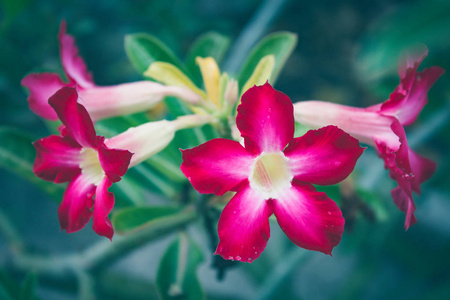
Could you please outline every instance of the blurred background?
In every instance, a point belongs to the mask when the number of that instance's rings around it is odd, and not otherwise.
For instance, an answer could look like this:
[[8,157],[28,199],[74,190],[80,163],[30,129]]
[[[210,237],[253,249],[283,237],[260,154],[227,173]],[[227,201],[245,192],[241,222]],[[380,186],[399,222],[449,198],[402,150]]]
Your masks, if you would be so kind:
[[[0,10],[0,126],[17,129],[36,139],[49,135],[44,123],[28,109],[26,90],[20,86],[20,80],[30,72],[62,72],[59,56],[57,36],[61,19],[67,20],[69,33],[75,36],[80,52],[99,85],[110,85],[143,79],[127,59],[124,47],[124,38],[127,34],[145,32],[158,37],[182,59],[195,38],[206,32],[215,31],[231,38],[231,46],[220,67],[231,74],[236,73],[252,46],[265,35],[277,31],[288,31],[298,34],[298,44],[274,87],[284,92],[294,101],[316,99],[363,107],[385,101],[398,83],[397,64],[400,51],[419,42],[427,45],[430,53],[419,68],[436,65],[450,71],[450,2],[445,0],[409,1],[382,0],[366,1],[344,0],[295,1],[289,0],[255,1],[221,0],[128,1],[108,0],[88,1],[2,0]],[[404,216],[393,204],[390,193],[394,183],[372,149],[366,150],[352,178],[360,191],[358,202],[346,216],[347,227],[341,243],[333,252],[333,257],[305,251],[291,244],[276,224],[272,224],[272,236],[263,255],[252,264],[235,264],[220,281],[211,267],[212,254],[200,229],[191,228],[193,238],[205,252],[205,261],[198,270],[199,279],[209,299],[445,299],[450,297],[450,217],[449,155],[450,141],[450,78],[445,73],[430,91],[429,102],[414,125],[407,127],[408,144],[417,152],[434,160],[438,166],[436,173],[423,187],[422,196],[415,196],[418,222],[406,232],[403,228]],[[30,248],[37,253],[61,254],[79,251],[103,238],[95,235],[88,224],[85,230],[69,235],[60,231],[56,213],[58,204],[25,178],[0,166],[0,223],[7,216]],[[154,283],[159,259],[170,241],[168,237],[138,249],[108,269],[130,280],[134,295],[126,299],[156,298]],[[61,284],[38,278],[36,294],[40,299],[76,299],[76,284]],[[20,285],[25,283],[24,274],[9,266],[10,248],[4,236],[0,236],[0,269],[4,282]],[[121,299],[128,294],[113,293],[109,282],[96,284],[98,299]],[[336,199],[344,206],[346,199]]]

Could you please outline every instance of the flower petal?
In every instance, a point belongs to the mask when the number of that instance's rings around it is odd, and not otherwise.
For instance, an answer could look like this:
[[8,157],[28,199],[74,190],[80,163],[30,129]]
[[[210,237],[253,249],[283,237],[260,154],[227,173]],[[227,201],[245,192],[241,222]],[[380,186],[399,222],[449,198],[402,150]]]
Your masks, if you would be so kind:
[[94,148],[97,144],[97,140],[95,130],[91,119],[87,111],[81,104],[77,103],[78,98],[78,94],[75,88],[71,87],[63,87],[54,94],[49,100],[49,104],[53,107],[62,123],[65,125],[65,131],[77,142],[82,146]]
[[404,188],[399,186],[390,192],[394,202],[398,208],[406,214],[404,226],[407,231],[410,226],[414,225],[417,221],[416,217],[415,217],[414,213],[416,209],[412,196],[411,191]]
[[58,213],[61,229],[69,233],[75,232],[83,228],[90,219],[92,214],[91,210],[93,203],[93,198],[95,190],[95,186],[87,181],[81,174],[74,181],[70,182],[64,194],[63,199],[58,209]]
[[79,54],[78,49],[75,44],[75,39],[70,35],[66,33],[66,22],[62,21],[60,26],[60,30],[58,36],[60,47],[60,53],[61,59],[65,72],[72,82],[75,82],[79,87],[86,88],[96,86],[93,82],[92,76],[90,72],[88,72],[85,62]]
[[265,248],[270,235],[269,217],[272,213],[272,209],[268,201],[262,198],[247,185],[235,195],[226,206],[223,211],[219,220],[218,227],[218,232],[220,241],[217,247],[215,254],[219,254],[225,259],[231,259],[246,262],[251,262],[259,256]]
[[108,217],[108,215],[112,209],[115,201],[114,196],[108,189],[112,184],[111,179],[110,181],[106,176],[97,187],[96,190],[94,205],[93,214],[93,230],[98,234],[106,237],[112,240],[114,232],[112,225]]
[[101,166],[107,177],[110,181],[115,182],[119,181],[123,175],[127,172],[130,161],[133,154],[127,150],[115,149],[108,149],[102,141],[98,149],[98,154]]
[[282,151],[292,139],[294,134],[294,128],[293,107],[291,101],[287,95],[275,90],[268,82],[261,86],[255,86],[246,91],[242,96],[241,103],[238,107],[238,112],[236,122],[241,135],[244,139],[245,147],[248,152],[256,155],[262,152],[273,152]]
[[405,224],[405,230],[415,223],[416,219],[414,215],[415,207],[412,191],[412,183],[414,180],[414,174],[412,171],[409,158],[409,153],[410,151],[408,146],[404,129],[398,120],[395,120],[392,125],[393,132],[398,136],[401,143],[400,147],[397,149],[391,149],[382,142],[376,142],[378,154],[382,157],[385,163],[385,168],[389,170],[389,176],[397,182],[398,187],[392,190],[391,194],[395,203],[399,209],[406,213]]
[[121,116],[151,109],[154,106],[164,100],[165,96],[175,96],[188,102],[195,104],[199,102],[202,98],[190,90],[186,88],[171,86],[166,86],[155,82],[147,81],[139,81],[137,82],[125,83],[112,86],[97,86],[90,88],[79,90],[79,103],[85,106],[93,121],[115,116]]
[[238,185],[247,180],[250,173],[251,164],[254,157],[247,152],[238,142],[225,139],[214,139],[191,149],[182,150],[183,161],[180,168],[196,190],[202,193],[212,193],[218,195],[222,195],[226,192],[232,190],[236,191]]
[[413,123],[428,101],[427,96],[429,90],[444,72],[443,68],[437,67],[432,67],[425,69],[421,72],[415,73],[410,86],[406,87],[399,85],[393,93],[391,94],[390,99],[383,103],[380,110],[382,114],[395,116],[398,118],[402,125],[409,125]]
[[326,193],[317,192],[313,186],[309,184],[304,184],[294,180],[291,189],[277,199],[273,199],[273,209],[278,222],[281,228],[292,242],[305,249],[319,251],[330,255],[333,248],[340,242],[344,227],[345,221],[339,208],[333,200],[327,197]]
[[414,179],[412,183],[412,188],[416,193],[420,194],[421,192],[420,184],[428,180],[434,173],[436,169],[436,163],[431,160],[421,156],[416,153],[409,148],[409,161],[411,168],[412,172],[414,175]]
[[358,108],[321,101],[302,101],[294,104],[294,115],[297,122],[312,128],[318,128],[329,125],[335,125],[363,143],[375,146],[374,140],[384,141],[391,149],[398,149],[400,145],[398,137],[391,129],[391,125],[395,118],[390,116],[385,116],[369,109]]
[[130,128],[120,134],[115,136],[110,139],[105,140],[105,143],[108,148],[121,149],[125,149],[133,153],[130,163],[130,167],[138,164],[165,148],[173,139],[175,135],[176,129],[174,125],[174,121],[160,120],[162,121],[148,122],[139,126]]
[[294,178],[305,182],[322,185],[335,184],[346,178],[353,170],[357,160],[365,150],[359,146],[359,142],[348,134],[335,126],[328,126],[317,130],[310,130],[303,136],[292,140],[284,152],[285,156],[289,158],[289,165]]
[[27,87],[30,93],[28,99],[29,106],[32,111],[43,118],[51,120],[57,120],[58,118],[55,112],[48,103],[48,99],[58,90],[66,85],[61,79],[58,74],[50,73],[39,73],[41,74],[32,73],[21,80],[21,85]]
[[48,137],[40,139],[33,143],[36,150],[36,157],[33,168],[33,171],[35,175],[43,179],[57,183],[65,182],[73,180],[81,171],[79,166],[80,158],[80,153],[81,147],[69,137],[62,137],[53,135]]

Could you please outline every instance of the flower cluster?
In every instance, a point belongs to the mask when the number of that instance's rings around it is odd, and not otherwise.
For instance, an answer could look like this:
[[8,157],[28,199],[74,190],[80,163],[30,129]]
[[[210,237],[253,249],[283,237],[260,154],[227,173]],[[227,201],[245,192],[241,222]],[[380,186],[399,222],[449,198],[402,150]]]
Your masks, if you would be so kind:
[[190,103],[197,103],[200,99],[198,95],[185,88],[172,86],[167,86],[148,81],[141,81],[129,83],[125,83],[113,86],[98,86],[94,83],[92,74],[88,70],[84,61],[79,54],[73,37],[66,33],[66,24],[63,20],[61,24],[58,36],[61,60],[68,82],[64,82],[60,75],[53,73],[32,73],[25,77],[21,82],[23,86],[27,87],[30,92],[28,99],[30,109],[36,114],[43,118],[51,120],[57,120],[58,116],[50,106],[48,100],[56,91],[65,86],[76,87],[83,105],[89,113],[91,118],[95,121],[106,118],[128,114],[148,110],[161,101],[167,96],[175,96]]
[[[435,163],[409,150],[403,126],[411,124],[427,102],[427,92],[444,71],[436,66],[418,73],[417,68],[428,52],[424,49],[418,56],[408,56],[402,60],[399,69],[400,83],[386,102],[367,108],[357,108],[317,101],[303,101],[293,105],[288,96],[274,89],[268,80],[275,67],[275,57],[271,53],[260,59],[248,81],[239,88],[237,81],[222,72],[213,57],[196,57],[203,80],[204,89],[199,88],[177,67],[167,62],[157,61],[150,64],[143,75],[159,82],[143,81],[101,87],[96,85],[77,49],[74,38],[66,33],[66,24],[62,21],[59,34],[60,55],[67,81],[53,73],[30,74],[22,80],[22,84],[29,89],[29,108],[42,118],[60,121],[59,133],[37,140],[34,144],[36,151],[34,173],[40,178],[57,183],[69,182],[58,211],[61,228],[70,233],[81,229],[93,218],[93,231],[112,240],[114,232],[109,216],[114,204],[114,195],[107,190],[125,175],[128,169],[139,164],[169,145],[179,130],[210,124],[215,137],[193,148],[181,150],[182,161],[180,169],[194,189],[201,193],[222,196],[229,191],[232,197],[223,210],[218,222],[219,242],[215,253],[226,259],[251,262],[260,256],[270,236],[269,216],[274,215],[282,230],[292,242],[300,247],[329,254],[340,241],[344,230],[344,219],[338,205],[323,192],[318,192],[313,185],[330,185],[339,183],[352,173],[358,159],[365,149],[359,146],[359,141],[375,147],[398,186],[391,192],[395,203],[406,215],[405,228],[416,223],[412,190],[420,194],[420,185],[434,173]],[[97,135],[95,127],[101,119],[148,111],[167,96],[174,96],[187,105],[192,114],[182,115],[172,120],[147,121],[109,138]],[[299,137],[294,137],[295,121],[316,128]]]
[[412,124],[427,102],[427,92],[437,80],[445,71],[439,67],[429,67],[418,73],[417,69],[428,53],[428,49],[424,46],[416,52],[407,52],[399,62],[399,69],[400,83],[391,94],[388,100],[383,103],[366,108],[358,108],[320,101],[302,101],[295,104],[295,119],[300,123],[313,127],[319,127],[329,124],[334,124],[362,142],[374,147],[379,155],[385,161],[385,167],[389,169],[391,178],[395,180],[398,185],[391,193],[395,204],[406,214],[405,229],[417,222],[414,215],[415,205],[413,200],[412,191],[421,194],[420,185],[432,176],[436,167],[435,163],[428,159],[419,155],[408,147],[404,126]]
[[293,105],[286,95],[273,89],[267,82],[264,86],[250,88],[242,97],[237,116],[237,126],[244,140],[244,146],[237,142],[225,139],[213,139],[195,148],[183,151],[183,161],[181,168],[195,189],[202,193],[213,193],[219,196],[231,190],[237,193],[223,210],[218,227],[220,242],[215,253],[227,259],[251,262],[258,257],[265,247],[270,235],[269,216],[275,214],[281,228],[294,243],[301,247],[330,254],[333,247],[339,243],[344,227],[344,220],[341,212],[335,202],[322,193],[316,191],[312,184],[328,185],[337,183],[344,179],[352,172],[356,162],[363,151],[356,140],[333,125],[309,132],[302,137],[294,138],[294,126]]
[[165,148],[172,140],[178,130],[203,125],[211,121],[208,117],[196,115],[182,116],[172,121],[164,120],[142,124],[109,139],[96,135],[93,121],[114,116],[118,116],[147,110],[168,95],[175,96],[195,104],[199,97],[188,89],[160,84],[147,81],[123,84],[109,87],[99,87],[94,84],[82,58],[78,54],[73,37],[66,34],[66,23],[62,22],[59,35],[61,61],[69,81],[65,84],[57,74],[50,73],[30,74],[21,81],[30,91],[29,102],[30,109],[38,115],[46,119],[61,120],[60,135],[52,135],[35,142],[36,158],[33,171],[40,178],[57,183],[69,182],[58,210],[59,221],[62,229],[69,233],[82,229],[93,215],[93,229],[98,234],[112,239],[114,232],[108,216],[114,205],[114,195],[107,190],[113,183],[119,181],[129,168],[138,164]]

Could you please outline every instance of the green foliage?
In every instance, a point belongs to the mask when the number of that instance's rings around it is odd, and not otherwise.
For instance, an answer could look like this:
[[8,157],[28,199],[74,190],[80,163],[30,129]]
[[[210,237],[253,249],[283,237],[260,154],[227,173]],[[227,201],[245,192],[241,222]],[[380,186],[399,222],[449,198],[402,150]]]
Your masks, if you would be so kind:
[[184,87],[189,89],[200,95],[205,99],[206,95],[204,91],[200,89],[192,82],[190,78],[183,73],[180,69],[172,64],[164,62],[158,61],[153,63],[152,63],[144,73],[145,76],[149,77],[158,81],[166,85],[173,86]]
[[20,176],[34,184],[58,201],[62,199],[63,186],[42,180],[34,175],[33,171],[33,167],[35,156],[35,150],[32,144],[33,138],[29,135],[18,130],[6,127],[0,127],[0,140],[2,141],[0,145],[0,167],[4,168]]
[[36,274],[32,273],[28,273],[25,277],[22,284],[20,284],[13,279],[4,271],[0,269],[0,299],[5,300],[35,300],[39,299],[35,295],[35,289],[37,282],[37,278]]
[[252,74],[244,85],[241,90],[241,95],[247,91],[247,90],[255,85],[262,85],[269,79],[274,68],[275,63],[275,59],[274,55],[270,55],[264,56],[258,63],[254,70]]
[[219,65],[224,55],[228,49],[230,44],[230,39],[225,36],[215,32],[211,32],[204,34],[197,38],[189,50],[186,60],[186,66],[188,70],[192,75],[192,79],[199,87],[202,83],[202,79],[201,74],[199,68],[196,63],[195,58],[198,57],[213,57]]
[[152,226],[157,227],[159,223],[163,223],[168,221],[193,216],[190,213],[186,214],[182,207],[160,206],[153,206],[149,207],[130,207],[119,210],[112,216],[112,223],[115,230],[118,234],[129,234]]
[[153,62],[160,61],[170,63],[183,70],[183,65],[175,55],[165,44],[155,37],[144,33],[126,35],[125,40],[125,48],[128,58],[141,75]]
[[274,84],[282,68],[297,44],[297,35],[289,32],[277,32],[279,33],[274,33],[267,36],[253,48],[243,65],[238,76],[239,87],[243,87],[252,74],[257,65],[263,57],[271,54],[275,56],[275,65],[269,81],[272,84]]
[[205,296],[196,274],[197,269],[203,260],[203,254],[195,243],[182,233],[167,249],[162,259],[158,268],[156,282],[160,299],[183,299],[192,300],[205,299]]
[[35,299],[34,294],[37,283],[37,278],[36,274],[32,273],[28,273],[25,278],[20,292],[20,296],[19,299],[22,300],[31,300]]

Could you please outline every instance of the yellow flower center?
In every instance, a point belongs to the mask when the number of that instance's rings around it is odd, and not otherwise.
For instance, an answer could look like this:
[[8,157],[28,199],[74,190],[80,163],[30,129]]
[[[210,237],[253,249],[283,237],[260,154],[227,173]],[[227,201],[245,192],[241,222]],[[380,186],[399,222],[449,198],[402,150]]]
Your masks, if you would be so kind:
[[288,162],[288,158],[281,152],[274,153],[263,153],[256,158],[253,165],[249,179],[251,187],[256,190],[262,193],[266,199],[271,198],[275,198],[281,192],[291,187],[291,182],[293,178]]
[[99,160],[98,153],[95,149],[89,148],[84,148],[80,150],[81,157],[81,161],[79,165],[81,169],[82,173],[85,177],[87,181],[97,186],[100,184],[105,175],[105,174],[102,168]]

